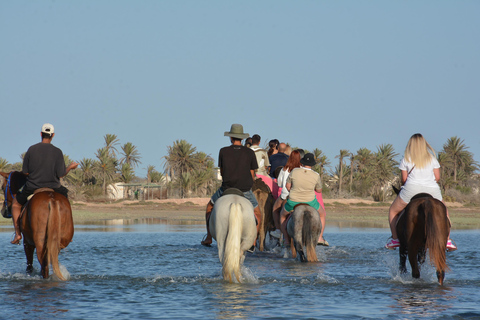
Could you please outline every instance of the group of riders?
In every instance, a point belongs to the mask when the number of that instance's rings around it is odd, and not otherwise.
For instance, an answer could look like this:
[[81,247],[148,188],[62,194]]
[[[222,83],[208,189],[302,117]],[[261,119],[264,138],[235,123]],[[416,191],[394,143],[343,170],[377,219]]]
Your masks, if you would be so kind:
[[[257,233],[262,218],[258,203],[252,191],[252,187],[255,179],[261,179],[270,189],[275,199],[273,210],[273,218],[276,229],[269,234],[279,239],[283,236],[284,245],[288,246],[290,242],[285,223],[288,215],[298,203],[307,204],[318,210],[322,226],[318,244],[328,246],[328,242],[323,238],[326,215],[322,198],[322,182],[319,174],[311,169],[316,164],[314,155],[299,149],[292,151],[287,145],[276,140],[270,140],[268,151],[260,147],[261,138],[257,133],[251,137],[245,133],[241,124],[234,124],[224,135],[230,137],[231,145],[220,149],[218,163],[223,183],[210,199],[206,209],[207,234],[200,243],[205,246],[211,246],[212,237],[209,231],[208,221],[215,203],[228,188],[237,188],[252,204],[257,224]],[[16,195],[12,204],[12,217],[15,233],[12,244],[18,244],[22,238],[18,222],[22,206],[27,202],[27,198],[37,190],[43,188],[49,188],[68,197],[68,190],[61,185],[60,178],[66,176],[70,170],[77,168],[78,163],[73,162],[66,167],[62,151],[51,143],[55,134],[53,125],[46,123],[41,128],[41,142],[31,146],[24,156],[22,171],[26,176],[26,184]],[[443,201],[438,182],[440,178],[440,167],[434,151],[421,134],[414,134],[409,140],[402,160],[400,164],[402,188],[389,209],[389,219],[392,236],[384,247],[394,249],[400,245],[396,232],[396,222],[400,213],[405,209],[412,197],[419,193],[428,193],[434,198]],[[449,237],[446,250],[451,251],[458,249]],[[252,250],[256,246],[252,243]]]
[[[212,237],[209,231],[209,218],[215,202],[228,188],[235,188],[241,190],[246,198],[252,203],[257,223],[257,232],[260,225],[261,213],[256,199],[252,191],[254,179],[260,179],[268,185],[275,199],[273,210],[273,218],[276,229],[269,234],[279,239],[283,236],[283,244],[287,247],[290,243],[290,238],[286,229],[286,219],[295,206],[301,203],[310,205],[318,211],[322,226],[321,232],[318,240],[318,245],[330,246],[323,236],[326,216],[322,196],[322,182],[318,173],[311,169],[316,163],[314,155],[310,153],[305,154],[302,149],[291,150],[289,146],[275,139],[270,141],[268,151],[259,146],[261,138],[257,133],[250,138],[249,133],[244,133],[242,124],[233,124],[230,130],[223,135],[230,137],[231,145],[220,149],[218,164],[222,177],[222,184],[209,201],[206,210],[206,216],[207,234],[200,243],[205,246],[210,246],[212,242]],[[409,140],[402,160],[400,165],[402,188],[389,209],[389,220],[392,236],[387,242],[385,248],[394,249],[400,246],[396,230],[396,223],[400,214],[417,193],[429,193],[433,198],[443,201],[438,182],[440,178],[440,166],[436,158],[435,152],[421,134],[414,134]],[[446,247],[449,252],[458,249],[449,236]],[[256,246],[254,242],[251,251]]]

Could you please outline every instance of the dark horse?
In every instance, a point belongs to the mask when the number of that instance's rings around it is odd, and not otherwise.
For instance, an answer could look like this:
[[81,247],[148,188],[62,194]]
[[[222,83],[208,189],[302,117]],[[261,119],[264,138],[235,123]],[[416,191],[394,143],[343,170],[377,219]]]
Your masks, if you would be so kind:
[[405,209],[400,215],[397,222],[396,228],[400,243],[400,272],[407,273],[406,264],[407,254],[412,270],[412,277],[416,278],[420,278],[420,265],[424,263],[427,249],[428,250],[431,263],[436,267],[436,272],[439,284],[443,285],[445,276],[445,272],[448,268],[446,261],[446,246],[450,230],[450,226],[445,205],[440,201],[428,194],[422,193],[413,197]]
[[[37,257],[41,267],[41,271],[43,278],[48,278],[49,274],[49,266],[51,265],[54,273],[60,280],[66,280],[60,270],[58,258],[60,250],[68,246],[73,237],[74,229],[71,206],[66,197],[49,189],[39,189],[27,203],[23,209],[19,221],[20,229],[23,235],[24,248],[27,262],[27,273],[33,272],[33,255],[35,248],[37,251]],[[3,178],[2,188],[6,197],[3,210],[9,210],[14,197],[25,181],[25,176],[19,172],[14,172],[6,173],[0,172],[0,174]]]

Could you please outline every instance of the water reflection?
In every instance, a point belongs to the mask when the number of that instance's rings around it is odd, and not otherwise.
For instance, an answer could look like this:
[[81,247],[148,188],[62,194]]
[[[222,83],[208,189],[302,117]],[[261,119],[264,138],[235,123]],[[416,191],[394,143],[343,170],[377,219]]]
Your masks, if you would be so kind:
[[198,229],[204,229],[205,224],[203,221],[189,220],[178,220],[159,218],[137,218],[135,219],[119,219],[99,220],[87,221],[81,224],[75,225],[75,230],[78,231],[112,232],[147,232],[151,231],[158,232],[172,232],[185,231],[185,229],[192,229],[192,231],[196,231]]
[[436,318],[452,307],[452,300],[456,300],[457,297],[454,295],[453,290],[446,287],[435,284],[423,284],[425,285],[405,286],[394,288],[392,296],[397,302],[397,304],[390,306],[398,312],[407,316],[415,315],[430,318]]
[[222,285],[214,288],[212,292],[215,303],[212,304],[217,306],[215,319],[231,319],[248,318],[255,313],[254,306],[251,302],[260,298],[261,294],[256,287],[247,286],[243,284],[222,284]]
[[[63,290],[66,284],[58,281],[45,281],[38,276],[38,281],[34,280],[21,283],[21,285],[12,287],[12,290],[7,292],[7,295],[16,303],[27,306],[24,310],[24,315],[30,318],[43,319],[50,319],[53,317],[59,317],[70,311],[61,303],[65,298]],[[17,317],[22,318],[23,315],[17,314]],[[35,299],[31,299],[33,292]]]

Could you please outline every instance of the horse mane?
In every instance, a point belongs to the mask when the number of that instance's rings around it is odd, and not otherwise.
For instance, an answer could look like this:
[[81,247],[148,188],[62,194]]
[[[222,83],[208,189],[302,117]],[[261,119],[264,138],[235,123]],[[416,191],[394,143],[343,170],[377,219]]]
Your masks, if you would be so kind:
[[262,179],[258,178],[256,179],[255,179],[252,187],[252,191],[256,191],[259,190],[267,193],[268,194],[272,193],[271,192],[270,188],[268,186]]

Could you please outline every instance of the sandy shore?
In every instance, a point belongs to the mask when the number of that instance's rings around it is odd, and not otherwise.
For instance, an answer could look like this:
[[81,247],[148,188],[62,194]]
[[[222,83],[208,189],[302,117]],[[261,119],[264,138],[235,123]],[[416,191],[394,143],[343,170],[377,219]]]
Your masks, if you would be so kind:
[[[186,199],[153,200],[145,202],[133,201],[124,201],[112,203],[73,202],[72,207],[75,224],[93,223],[108,220],[128,220],[157,219],[175,221],[188,221],[199,223],[204,221],[204,210],[210,198],[192,198]],[[334,225],[340,227],[388,227],[387,219],[389,203],[380,203],[372,201],[359,199],[324,199],[327,216],[327,225]],[[480,229],[480,207],[465,207],[458,203],[447,203],[453,226],[453,229]],[[1,219],[0,225],[11,225],[11,219]]]

